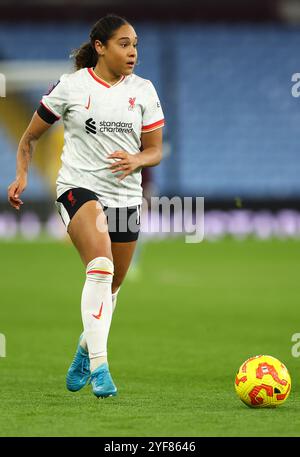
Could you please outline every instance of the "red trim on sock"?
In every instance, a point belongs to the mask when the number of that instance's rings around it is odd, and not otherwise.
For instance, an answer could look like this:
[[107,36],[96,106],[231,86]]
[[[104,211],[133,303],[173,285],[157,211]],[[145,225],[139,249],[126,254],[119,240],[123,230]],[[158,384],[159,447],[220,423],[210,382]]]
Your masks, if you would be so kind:
[[88,274],[98,274],[96,273],[104,274],[108,274],[112,275],[112,272],[105,271],[99,270],[91,270],[86,273]]

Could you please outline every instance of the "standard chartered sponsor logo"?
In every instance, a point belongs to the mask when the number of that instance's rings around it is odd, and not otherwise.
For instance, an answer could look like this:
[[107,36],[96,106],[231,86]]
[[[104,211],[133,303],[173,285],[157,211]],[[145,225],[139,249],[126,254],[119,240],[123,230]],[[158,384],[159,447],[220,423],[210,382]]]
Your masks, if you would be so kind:
[[106,132],[109,133],[116,133],[114,132],[123,133],[131,133],[133,130],[133,124],[120,121],[117,122],[113,121],[100,121],[99,126],[100,124],[100,130],[98,130],[102,133]]
[[[88,134],[90,133],[95,134],[99,131],[99,133],[126,133],[128,134],[133,132],[133,124],[132,122],[112,121],[100,121],[97,125],[96,122],[93,118],[90,118],[85,121],[85,129]],[[98,131],[98,127],[99,125],[99,129]]]

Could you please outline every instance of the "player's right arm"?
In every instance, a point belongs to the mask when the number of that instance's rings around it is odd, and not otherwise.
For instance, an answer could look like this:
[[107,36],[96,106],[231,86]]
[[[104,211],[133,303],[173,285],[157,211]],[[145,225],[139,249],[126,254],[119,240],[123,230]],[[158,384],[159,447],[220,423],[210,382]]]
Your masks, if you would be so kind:
[[27,179],[30,162],[38,139],[53,125],[46,122],[35,112],[29,124],[20,141],[17,153],[16,176],[15,180],[8,186],[8,202],[18,211],[23,203],[20,196],[27,186]]

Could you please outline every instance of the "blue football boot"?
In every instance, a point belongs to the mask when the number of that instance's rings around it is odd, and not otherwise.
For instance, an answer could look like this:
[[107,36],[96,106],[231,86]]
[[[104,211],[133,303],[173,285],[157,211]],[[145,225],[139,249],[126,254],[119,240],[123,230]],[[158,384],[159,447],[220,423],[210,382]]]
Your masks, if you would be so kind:
[[99,367],[92,372],[91,377],[91,382],[94,395],[99,398],[99,397],[103,398],[111,396],[117,396],[117,389],[113,381],[109,371],[108,364],[103,362]]
[[67,389],[73,392],[78,391],[86,385],[90,380],[91,375],[90,368],[90,364],[88,352],[83,349],[80,345],[81,340],[82,336],[81,334],[75,355],[73,360],[68,370],[66,378],[66,383]]

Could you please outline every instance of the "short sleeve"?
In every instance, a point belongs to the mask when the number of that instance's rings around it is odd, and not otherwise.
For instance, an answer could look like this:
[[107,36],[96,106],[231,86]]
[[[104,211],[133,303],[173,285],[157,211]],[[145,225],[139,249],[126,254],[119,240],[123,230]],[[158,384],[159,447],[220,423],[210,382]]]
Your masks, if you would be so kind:
[[42,119],[46,122],[52,124],[63,116],[68,106],[69,93],[68,86],[68,76],[70,76],[66,74],[61,76],[60,80],[53,86],[47,94],[42,97],[39,108],[38,107],[37,112]]
[[148,81],[149,86],[148,86],[146,94],[146,99],[144,108],[143,112],[142,133],[149,132],[157,129],[163,127],[165,123],[164,120],[164,116],[158,96],[156,91],[152,83]]

